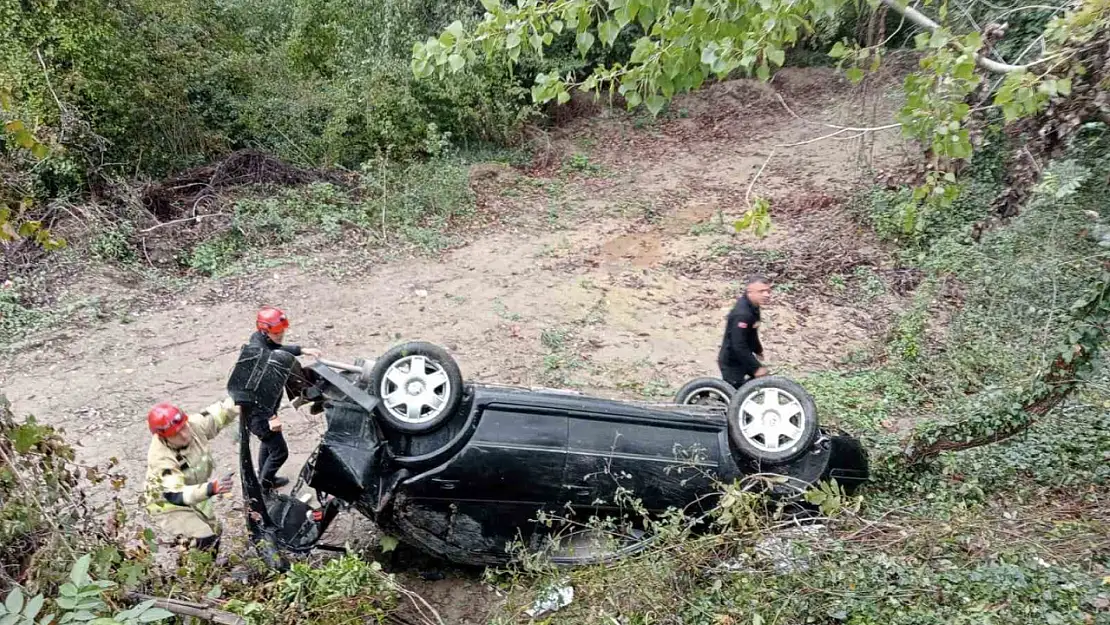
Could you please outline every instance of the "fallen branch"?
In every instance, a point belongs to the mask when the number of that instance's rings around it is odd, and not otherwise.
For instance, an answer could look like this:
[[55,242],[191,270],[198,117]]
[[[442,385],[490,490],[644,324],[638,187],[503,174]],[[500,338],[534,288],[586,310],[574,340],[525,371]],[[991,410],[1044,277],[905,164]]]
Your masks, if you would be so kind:
[[198,215],[174,220],[158,224],[149,228],[140,231],[140,233],[147,233],[163,227],[185,222],[198,222],[203,219],[212,217],[223,216],[233,216],[228,213],[211,213],[213,214]]
[[751,181],[746,190],[744,200],[746,206],[751,210],[750,196],[756,182],[768,164],[775,154],[776,148],[772,148],[766,159]]
[[238,615],[233,613],[213,608],[205,604],[152,596],[128,591],[125,598],[136,603],[154,600],[154,606],[178,615],[199,618],[203,620],[222,625],[247,625],[247,621]]
[[[776,93],[775,96],[786,111],[794,118],[805,123],[822,126],[840,131],[826,136],[833,136],[846,131],[863,133],[879,131],[901,127],[904,124],[898,123],[894,123],[881,126],[871,127],[862,127],[844,126],[822,122],[816,122],[802,117],[792,110],[786,103],[781,94]],[[822,139],[827,137],[820,137],[817,139]]]

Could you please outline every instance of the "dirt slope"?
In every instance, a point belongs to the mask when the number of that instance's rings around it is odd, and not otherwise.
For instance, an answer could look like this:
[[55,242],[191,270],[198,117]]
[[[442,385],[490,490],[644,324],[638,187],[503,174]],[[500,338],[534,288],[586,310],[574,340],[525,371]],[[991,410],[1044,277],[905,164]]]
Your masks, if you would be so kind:
[[[590,392],[629,397],[666,396],[690,377],[717,374],[715,359],[724,317],[746,271],[769,271],[782,286],[765,315],[764,343],[772,368],[794,373],[832,367],[850,351],[869,347],[902,297],[883,287],[892,270],[881,249],[845,213],[843,203],[859,172],[861,152],[886,166],[903,149],[895,133],[878,134],[874,147],[836,138],[788,147],[836,130],[790,115],[775,97],[778,90],[798,116],[848,125],[868,125],[871,105],[827,70],[781,71],[770,87],[735,80],[674,103],[675,118],[647,125],[609,113],[577,119],[555,133],[555,149],[580,152],[569,176],[523,177],[493,169],[476,180],[483,208],[498,224],[442,258],[403,257],[344,278],[291,266],[267,271],[243,291],[243,279],[197,284],[162,308],[135,311],[128,324],[115,321],[62,333],[0,365],[0,386],[17,411],[65,428],[87,461],[117,457],[129,479],[125,502],[138,498],[148,438],[143,417],[150,404],[168,398],[191,410],[219,398],[239,347],[250,333],[255,307],[266,302],[282,306],[293,319],[289,341],[320,347],[333,360],[373,357],[400,340],[423,339],[447,345],[470,380],[577,387]],[[742,213],[749,185],[759,172],[751,193],[771,197],[775,227],[766,239],[727,233],[727,224]],[[322,426],[318,418],[284,409],[291,458],[283,473],[292,477],[314,445]],[[229,432],[216,447],[219,466],[234,467],[234,445]],[[874,300],[853,299],[870,280]],[[879,96],[878,123],[891,105]],[[319,252],[320,263],[334,262],[334,254]],[[108,284],[122,295],[136,287]],[[718,212],[724,213],[726,229],[716,226]]]

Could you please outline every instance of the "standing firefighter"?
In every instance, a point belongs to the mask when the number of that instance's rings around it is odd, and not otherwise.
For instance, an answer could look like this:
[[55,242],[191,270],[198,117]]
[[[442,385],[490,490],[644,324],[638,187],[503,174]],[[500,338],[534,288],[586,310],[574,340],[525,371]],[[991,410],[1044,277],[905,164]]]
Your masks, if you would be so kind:
[[239,415],[239,410],[229,397],[220,402],[209,406],[196,415],[190,416],[171,403],[159,403],[150,410],[147,417],[148,426],[153,436],[148,453],[146,504],[148,512],[164,534],[184,540],[189,547],[217,552],[221,530],[215,515],[212,497],[232,490],[232,472],[213,480],[214,464],[208,443]]
[[750,379],[767,375],[768,371],[761,363],[763,349],[758,336],[761,314],[760,307],[770,302],[771,290],[770,282],[765,276],[755,275],[745,280],[745,290],[728,315],[718,358],[722,379],[737,388]]
[[[264,490],[283,487],[289,482],[288,478],[276,476],[278,471],[288,458],[288,448],[282,432],[282,425],[276,415],[260,412],[251,416],[250,430],[260,441],[258,468],[259,479]],[[320,351],[316,349],[304,348],[294,344],[281,344],[285,334],[290,322],[282,310],[272,307],[263,307],[258,312],[256,318],[256,332],[250,337],[249,345],[272,351],[281,350],[296,356],[306,355],[314,357],[320,357]]]

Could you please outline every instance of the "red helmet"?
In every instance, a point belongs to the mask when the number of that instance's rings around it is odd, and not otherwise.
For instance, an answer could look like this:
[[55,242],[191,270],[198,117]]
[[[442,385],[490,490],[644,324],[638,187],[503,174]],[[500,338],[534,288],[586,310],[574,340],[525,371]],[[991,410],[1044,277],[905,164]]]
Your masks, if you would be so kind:
[[148,427],[152,433],[164,437],[170,437],[178,433],[188,421],[187,415],[178,407],[168,402],[163,402],[152,407],[148,414]]
[[270,333],[277,333],[285,331],[289,326],[288,319],[282,310],[274,307],[267,306],[260,309],[257,314],[256,321],[256,326],[258,330]]

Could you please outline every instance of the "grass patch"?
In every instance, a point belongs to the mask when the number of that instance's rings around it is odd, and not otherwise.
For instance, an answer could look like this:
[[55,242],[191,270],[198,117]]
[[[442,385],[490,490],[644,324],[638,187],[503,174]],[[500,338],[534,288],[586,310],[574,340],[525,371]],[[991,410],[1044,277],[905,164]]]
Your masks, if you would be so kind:
[[424,162],[400,164],[379,160],[366,163],[361,170],[359,184],[350,191],[328,183],[314,183],[298,188],[267,189],[254,196],[241,198],[233,204],[232,229],[200,243],[182,257],[183,265],[204,275],[215,276],[234,272],[234,264],[250,251],[292,245],[302,237],[315,237],[335,244],[410,245],[425,253],[436,253],[450,246],[453,240],[449,233],[454,222],[473,215],[474,198],[468,184],[469,160],[457,157],[443,157]]

